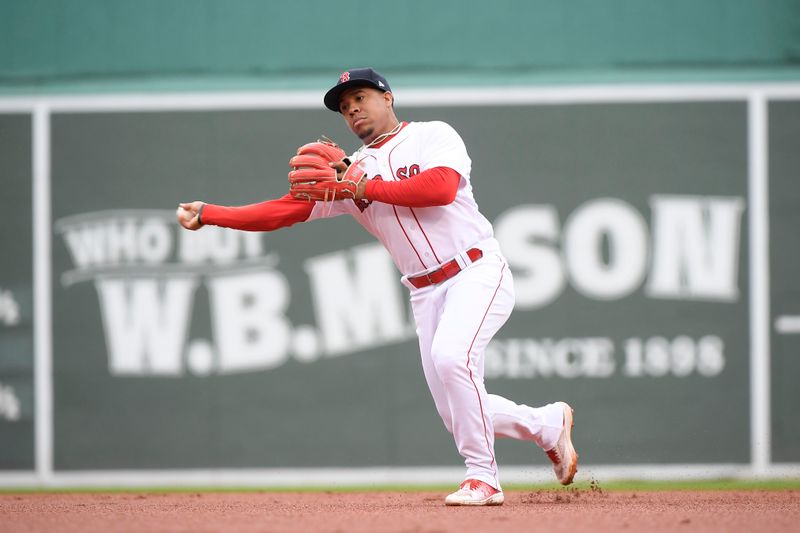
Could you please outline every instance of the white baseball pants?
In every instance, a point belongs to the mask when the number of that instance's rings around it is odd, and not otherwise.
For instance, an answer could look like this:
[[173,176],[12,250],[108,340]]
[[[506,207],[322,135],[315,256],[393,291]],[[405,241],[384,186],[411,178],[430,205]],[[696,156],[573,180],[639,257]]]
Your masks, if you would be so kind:
[[489,342],[508,318],[514,306],[513,280],[506,261],[499,252],[489,251],[479,260],[466,266],[458,275],[438,285],[412,290],[410,298],[417,328],[424,373],[437,409],[448,431],[452,433],[459,452],[464,459],[467,469],[465,479],[479,479],[498,489],[500,485],[494,450],[494,437],[504,437],[533,442],[544,450],[550,450],[555,444],[563,427],[563,409],[551,404],[538,408],[517,404],[505,398],[487,393],[484,384],[485,351]]

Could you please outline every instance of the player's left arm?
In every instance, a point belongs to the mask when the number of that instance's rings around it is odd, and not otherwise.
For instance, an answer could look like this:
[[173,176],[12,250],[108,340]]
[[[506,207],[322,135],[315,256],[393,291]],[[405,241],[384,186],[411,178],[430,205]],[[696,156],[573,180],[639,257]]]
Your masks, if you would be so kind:
[[448,167],[442,166],[428,169],[410,178],[398,181],[368,180],[365,185],[364,196],[367,200],[408,207],[430,207],[447,205],[453,202],[457,193],[461,177],[457,171]]
[[[288,176],[292,183],[290,194],[295,198],[328,202],[337,199],[367,200],[408,207],[430,207],[447,205],[455,200],[463,176],[467,180],[471,166],[463,141],[453,128],[442,122],[426,123],[423,130],[418,132],[421,148],[417,164],[423,169],[419,174],[397,181],[370,180],[358,162],[350,165],[344,160],[326,162],[322,169],[306,167],[306,160],[291,163],[296,169]],[[326,174],[323,179],[317,177],[318,172]],[[329,166],[337,171],[330,175]]]
[[455,200],[462,178],[467,180],[471,169],[471,162],[462,139],[452,127],[445,122],[435,121],[422,124],[418,134],[422,137],[418,163],[423,171],[418,174],[403,180],[387,182],[372,180],[366,183],[365,196],[368,200],[372,200],[409,207],[429,207],[447,205]]

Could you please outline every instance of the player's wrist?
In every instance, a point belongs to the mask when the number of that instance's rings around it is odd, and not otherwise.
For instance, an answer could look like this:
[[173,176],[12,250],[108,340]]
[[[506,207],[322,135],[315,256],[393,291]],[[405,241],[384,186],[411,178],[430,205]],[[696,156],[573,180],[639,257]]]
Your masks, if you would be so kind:
[[362,180],[357,183],[355,193],[355,199],[358,200],[368,199],[366,190],[367,192],[368,184],[371,182],[363,177]]
[[370,201],[374,200],[373,196],[375,188],[375,183],[379,180],[364,180],[363,185],[363,191],[359,199],[369,200]]
[[204,225],[203,221],[202,220],[203,211],[205,207],[206,203],[202,203],[204,204],[201,204],[198,210],[197,221],[200,226]]

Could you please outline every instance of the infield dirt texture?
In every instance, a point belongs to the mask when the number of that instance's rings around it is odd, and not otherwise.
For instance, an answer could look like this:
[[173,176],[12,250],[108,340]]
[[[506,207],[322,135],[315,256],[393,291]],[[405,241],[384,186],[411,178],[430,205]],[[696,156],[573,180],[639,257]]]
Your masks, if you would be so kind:
[[340,492],[154,493],[0,493],[0,532],[357,532],[530,532],[591,531],[595,533],[610,531],[720,531],[757,531],[784,532],[797,531],[800,523],[800,490],[620,491],[604,491],[595,486],[591,489],[515,490],[506,492],[506,504],[500,507],[466,508],[444,507],[442,492]]

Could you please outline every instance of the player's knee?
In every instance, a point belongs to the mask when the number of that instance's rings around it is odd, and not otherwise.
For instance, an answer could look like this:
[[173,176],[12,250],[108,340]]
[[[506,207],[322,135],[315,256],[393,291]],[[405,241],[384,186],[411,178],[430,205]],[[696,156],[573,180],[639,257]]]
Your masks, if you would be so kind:
[[442,382],[447,383],[451,381],[454,377],[457,377],[467,369],[466,364],[466,358],[458,356],[451,351],[447,352],[443,351],[438,353],[432,351],[432,358],[438,375]]

